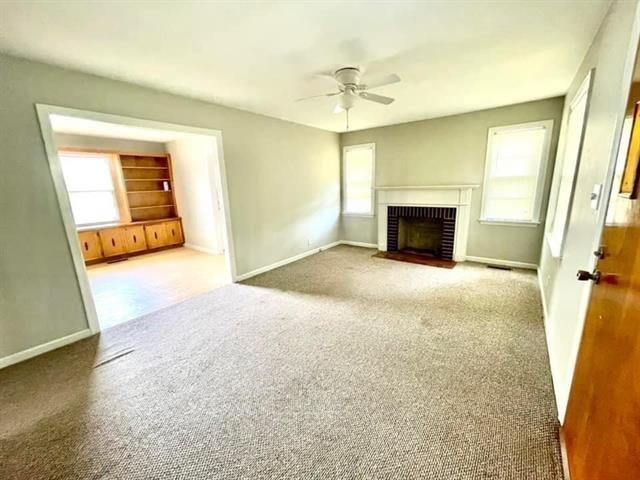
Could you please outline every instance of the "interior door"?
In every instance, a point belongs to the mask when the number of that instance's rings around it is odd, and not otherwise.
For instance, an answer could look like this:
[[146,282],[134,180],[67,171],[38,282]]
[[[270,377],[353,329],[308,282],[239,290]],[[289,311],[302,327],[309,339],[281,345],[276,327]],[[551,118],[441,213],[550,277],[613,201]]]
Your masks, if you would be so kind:
[[[591,295],[563,429],[566,443],[571,480],[640,480],[640,200],[632,198],[638,194],[640,178],[637,174],[637,169],[629,168],[629,162],[637,162],[640,154],[637,149],[629,148],[640,136],[640,122],[633,125],[634,113],[640,100],[640,83],[632,88],[618,161],[602,239],[602,249],[596,253],[599,258],[595,272],[580,272],[581,279],[596,282]],[[635,185],[630,194],[625,186],[631,182]]]

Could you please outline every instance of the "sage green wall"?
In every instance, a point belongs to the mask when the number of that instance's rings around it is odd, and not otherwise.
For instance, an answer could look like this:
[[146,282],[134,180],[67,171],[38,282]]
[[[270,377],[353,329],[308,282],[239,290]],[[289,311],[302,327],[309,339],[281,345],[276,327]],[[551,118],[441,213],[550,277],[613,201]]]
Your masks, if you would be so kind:
[[38,123],[34,104],[41,103],[221,130],[223,138],[238,275],[338,240],[339,198],[339,135],[271,118],[112,80],[0,54],[0,142],[1,147],[0,206],[0,358],[85,329],[87,324]]
[[[346,133],[341,135],[341,142],[343,146],[365,143],[376,143],[376,186],[438,185],[455,184],[483,184],[488,128],[497,126],[552,119],[554,124],[542,212],[546,212],[546,207],[556,150],[564,97],[543,100],[452,116]],[[482,192],[482,186],[473,192],[467,255],[535,264],[538,263],[544,226],[498,226],[479,223]],[[377,243],[377,218],[341,216],[341,239],[367,243]]]

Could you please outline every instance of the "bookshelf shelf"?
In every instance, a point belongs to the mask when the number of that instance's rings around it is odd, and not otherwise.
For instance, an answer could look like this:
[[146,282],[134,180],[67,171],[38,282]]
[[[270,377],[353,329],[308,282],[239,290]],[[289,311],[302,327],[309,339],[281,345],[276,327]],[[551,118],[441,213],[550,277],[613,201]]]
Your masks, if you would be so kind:
[[177,217],[178,215],[172,184],[172,173],[170,155],[145,155],[119,154],[122,175],[126,189],[128,204],[132,222],[155,220]]

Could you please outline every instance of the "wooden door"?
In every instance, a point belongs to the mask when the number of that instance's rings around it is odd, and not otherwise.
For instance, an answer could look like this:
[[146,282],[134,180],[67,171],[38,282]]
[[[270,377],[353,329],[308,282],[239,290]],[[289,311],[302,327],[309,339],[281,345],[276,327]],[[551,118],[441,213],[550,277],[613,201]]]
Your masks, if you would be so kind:
[[147,249],[147,246],[145,233],[144,226],[140,225],[134,226],[129,226],[125,228],[126,246],[126,250],[131,253],[134,252],[143,251]]
[[181,225],[180,221],[171,221],[165,223],[166,229],[167,234],[168,244],[179,244],[183,243],[183,238]]
[[[640,200],[631,198],[624,190],[624,168],[617,168],[618,175],[614,183],[602,239],[603,253],[596,266],[601,278],[593,288],[572,384],[565,422],[563,428],[566,444],[571,480],[640,480]],[[620,144],[629,146],[629,138],[625,138]],[[623,154],[617,158],[627,161],[627,155]],[[639,158],[629,158],[635,162]]]
[[119,255],[126,253],[126,240],[124,232],[124,228],[118,227],[113,228],[101,229],[99,233],[104,256],[109,257]]
[[149,249],[159,248],[168,245],[167,240],[167,236],[166,227],[164,223],[157,223],[153,224],[145,225],[145,229],[147,244]]
[[85,261],[89,261],[99,259],[103,257],[102,249],[100,239],[96,231],[85,231],[78,233],[79,240],[81,247],[82,253]]

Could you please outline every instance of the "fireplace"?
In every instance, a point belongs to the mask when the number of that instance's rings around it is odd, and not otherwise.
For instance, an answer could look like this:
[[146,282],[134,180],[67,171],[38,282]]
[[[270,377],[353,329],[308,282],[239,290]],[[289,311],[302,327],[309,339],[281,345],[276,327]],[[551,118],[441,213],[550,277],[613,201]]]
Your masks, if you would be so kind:
[[456,208],[444,207],[410,206],[387,206],[387,252],[401,252],[453,261],[456,218]]
[[[377,243],[379,253],[386,253],[396,256],[408,256],[427,260],[429,265],[436,261],[452,263],[465,261],[470,220],[470,209],[473,190],[479,185],[419,185],[415,186],[376,186],[376,198],[378,216]],[[402,238],[398,238],[402,217],[404,227],[414,219],[426,220],[436,225],[423,228],[435,229],[440,226],[441,238],[440,259],[426,255],[403,254],[398,249],[407,247]],[[432,245],[419,242],[416,246],[427,253],[434,249]],[[415,247],[416,243],[410,243],[409,248]]]

